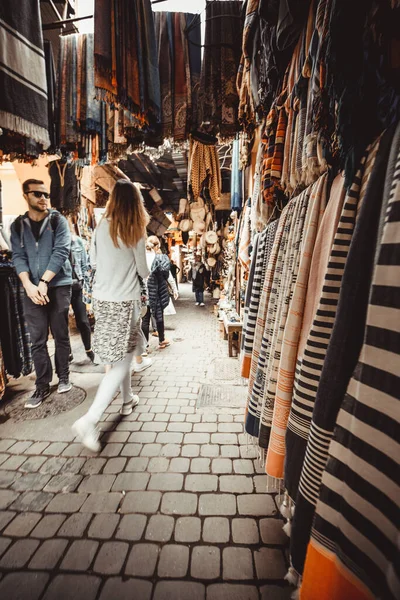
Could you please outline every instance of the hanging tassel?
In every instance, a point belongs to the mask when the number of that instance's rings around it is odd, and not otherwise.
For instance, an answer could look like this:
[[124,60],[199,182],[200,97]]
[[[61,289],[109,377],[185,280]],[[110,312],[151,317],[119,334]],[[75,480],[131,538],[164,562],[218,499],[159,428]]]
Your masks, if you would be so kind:
[[285,491],[284,499],[279,509],[281,514],[284,518],[288,520],[291,518],[290,501],[290,500],[286,492]]
[[290,567],[284,579],[286,581],[291,585],[297,587],[299,583],[299,576],[295,569],[292,567]]
[[284,533],[288,536],[289,539],[291,536],[291,521],[288,520],[284,526],[283,525],[283,529]]

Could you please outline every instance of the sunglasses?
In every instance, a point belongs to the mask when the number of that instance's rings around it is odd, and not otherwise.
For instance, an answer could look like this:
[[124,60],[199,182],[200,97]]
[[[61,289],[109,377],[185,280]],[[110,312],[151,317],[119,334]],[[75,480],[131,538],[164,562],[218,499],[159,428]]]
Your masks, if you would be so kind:
[[47,201],[50,197],[50,194],[46,192],[36,191],[29,191],[28,194],[32,194],[36,197],[35,198],[39,199],[42,197],[44,197]]

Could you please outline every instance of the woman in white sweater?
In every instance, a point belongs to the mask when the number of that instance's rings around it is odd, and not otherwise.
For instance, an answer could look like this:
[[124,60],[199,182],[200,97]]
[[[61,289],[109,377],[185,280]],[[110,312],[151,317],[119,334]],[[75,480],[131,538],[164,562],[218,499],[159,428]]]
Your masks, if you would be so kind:
[[146,228],[149,220],[140,191],[134,184],[126,180],[118,180],[113,190],[104,215],[96,230],[92,244],[91,263],[96,272],[93,290],[93,306],[96,320],[93,344],[94,351],[99,362],[113,366],[102,380],[93,403],[87,413],[73,425],[73,430],[83,444],[93,451],[100,451],[100,446],[96,426],[120,386],[122,391],[123,403],[121,410],[122,415],[129,415],[138,401],[138,397],[133,395],[131,389],[131,364],[134,355],[140,356],[145,350],[145,340],[141,330],[141,286],[139,278],[146,279],[149,274],[146,258],[145,247]]

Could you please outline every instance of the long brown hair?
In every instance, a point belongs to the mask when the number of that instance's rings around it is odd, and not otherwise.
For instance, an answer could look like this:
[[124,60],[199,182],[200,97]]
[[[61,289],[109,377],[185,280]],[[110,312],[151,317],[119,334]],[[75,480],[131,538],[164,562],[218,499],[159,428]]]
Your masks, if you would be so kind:
[[137,186],[128,180],[120,179],[116,183],[111,193],[106,209],[105,216],[110,221],[110,235],[115,247],[119,249],[119,240],[127,247],[134,247],[146,234],[146,228],[150,219],[148,214],[145,208],[143,198]]

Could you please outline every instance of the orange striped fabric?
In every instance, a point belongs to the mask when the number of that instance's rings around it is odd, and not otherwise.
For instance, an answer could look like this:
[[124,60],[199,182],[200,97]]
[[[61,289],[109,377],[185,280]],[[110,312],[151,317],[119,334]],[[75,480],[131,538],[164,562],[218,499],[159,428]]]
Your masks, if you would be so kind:
[[310,195],[309,205],[304,230],[302,247],[300,251],[300,261],[298,273],[292,295],[284,331],[278,374],[271,433],[269,442],[266,466],[266,471],[268,475],[278,478],[283,478],[284,473],[285,443],[286,429],[291,405],[296,365],[297,353],[308,287],[308,281],[314,246],[324,210],[326,205],[327,195],[327,175],[323,175],[312,187]]

